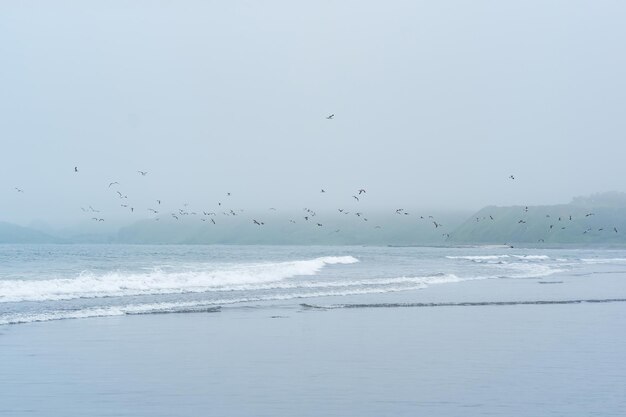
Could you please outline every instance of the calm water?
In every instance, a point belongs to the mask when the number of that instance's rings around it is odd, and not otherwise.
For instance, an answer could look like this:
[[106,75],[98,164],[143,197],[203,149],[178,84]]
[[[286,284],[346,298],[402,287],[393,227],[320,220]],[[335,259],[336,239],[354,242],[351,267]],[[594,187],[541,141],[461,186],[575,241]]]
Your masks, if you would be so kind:
[[626,251],[486,248],[408,248],[330,247],[17,245],[0,247],[0,416],[154,416],[430,415],[445,416],[470,415],[624,415],[626,376],[626,333]]

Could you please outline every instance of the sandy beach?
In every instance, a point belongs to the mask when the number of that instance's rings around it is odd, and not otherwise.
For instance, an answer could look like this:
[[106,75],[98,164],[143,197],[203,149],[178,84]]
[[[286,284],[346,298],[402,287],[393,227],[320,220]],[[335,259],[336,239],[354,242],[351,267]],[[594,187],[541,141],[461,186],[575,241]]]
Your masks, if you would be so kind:
[[[342,296],[274,303],[258,303],[225,307],[215,313],[158,314],[82,319],[4,326],[0,328],[2,358],[0,415],[7,416],[322,416],[506,415],[619,416],[626,407],[622,389],[626,384],[626,338],[622,329],[626,316],[626,302],[612,302],[540,305],[356,308],[302,308],[303,302],[332,307],[352,301]],[[593,284],[578,275],[559,274],[549,277],[553,285],[541,285],[537,279],[468,282],[396,294],[375,295],[371,301],[390,303],[419,302],[473,302],[495,300],[540,300],[611,299],[626,296],[626,273],[596,274]]]

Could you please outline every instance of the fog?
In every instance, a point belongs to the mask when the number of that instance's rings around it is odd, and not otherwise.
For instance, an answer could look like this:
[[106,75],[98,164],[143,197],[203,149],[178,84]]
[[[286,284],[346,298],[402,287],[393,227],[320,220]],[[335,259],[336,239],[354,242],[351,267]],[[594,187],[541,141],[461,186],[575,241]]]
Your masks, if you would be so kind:
[[[574,196],[609,190],[625,191],[626,65],[626,3],[611,1],[407,1],[384,2],[204,1],[18,1],[0,2],[0,220],[24,224],[36,220],[63,226],[91,219],[91,205],[99,217],[128,222],[151,216],[148,207],[164,212],[180,209],[215,210],[219,204],[256,211],[272,207],[284,210],[345,208],[365,210],[426,209],[473,210],[489,205],[566,203]],[[352,197],[360,188],[368,190],[357,203]]]

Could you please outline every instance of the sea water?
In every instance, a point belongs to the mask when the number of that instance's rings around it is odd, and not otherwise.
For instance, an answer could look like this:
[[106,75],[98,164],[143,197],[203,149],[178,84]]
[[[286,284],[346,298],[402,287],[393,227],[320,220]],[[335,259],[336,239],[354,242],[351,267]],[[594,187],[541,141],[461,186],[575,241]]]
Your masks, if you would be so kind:
[[0,415],[5,416],[319,416],[405,416],[552,415],[559,416],[624,416],[626,376],[626,251],[597,249],[540,249],[497,247],[429,248],[365,247],[13,245],[0,248]]
[[352,296],[391,293],[424,289],[436,285],[453,285],[458,282],[491,279],[522,279],[547,277],[564,270],[583,271],[590,266],[608,263],[626,266],[626,255],[620,252],[600,251],[534,250],[518,250],[507,248],[441,248],[206,246],[40,245],[0,246],[0,325],[73,318],[190,311],[247,302],[276,301],[333,296]]

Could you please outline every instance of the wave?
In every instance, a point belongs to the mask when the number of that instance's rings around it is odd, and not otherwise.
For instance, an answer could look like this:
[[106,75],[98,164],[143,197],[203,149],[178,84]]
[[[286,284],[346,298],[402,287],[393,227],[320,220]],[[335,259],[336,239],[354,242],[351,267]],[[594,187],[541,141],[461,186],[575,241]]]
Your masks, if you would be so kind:
[[600,264],[619,263],[626,263],[626,258],[582,258],[581,261],[588,264]]
[[479,256],[446,256],[446,258],[451,259],[461,259],[474,261],[493,260],[504,258],[509,258],[509,255],[483,255]]
[[446,258],[451,259],[458,259],[469,260],[477,262],[498,260],[503,259],[509,258],[513,258],[525,260],[547,260],[552,258],[546,255],[504,255],[479,255],[457,256],[446,256]]
[[99,275],[89,272],[85,272],[74,278],[63,278],[40,280],[0,280],[0,302],[38,301],[51,300],[67,300],[79,298],[94,298],[128,296],[206,292],[223,288],[278,282],[295,276],[311,276],[316,274],[327,265],[355,263],[359,260],[351,256],[341,256],[339,257],[323,257],[307,260],[273,263],[249,264],[233,266],[223,269],[190,270],[179,272],[166,272],[159,268],[144,273],[110,272]]
[[105,317],[131,315],[141,315],[194,312],[216,312],[221,311],[221,306],[233,304],[272,301],[280,301],[307,298],[359,295],[417,290],[423,288],[423,283],[412,286],[402,286],[379,288],[358,288],[346,290],[340,290],[294,293],[253,297],[247,297],[209,301],[174,302],[152,303],[102,307],[92,307],[73,310],[52,310],[44,312],[24,313],[13,313],[0,316],[0,325],[19,324],[71,319]]
[[479,306],[503,306],[526,305],[554,305],[590,303],[594,304],[601,303],[607,303],[626,302],[626,298],[614,298],[612,299],[584,299],[562,300],[541,300],[519,301],[497,301],[475,302],[451,302],[429,303],[382,303],[360,304],[342,304],[320,305],[301,303],[301,307],[308,309],[340,309],[363,308],[413,308],[436,307],[456,307]]

